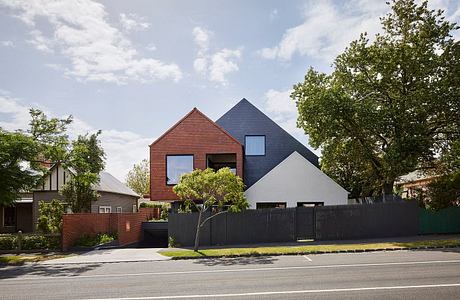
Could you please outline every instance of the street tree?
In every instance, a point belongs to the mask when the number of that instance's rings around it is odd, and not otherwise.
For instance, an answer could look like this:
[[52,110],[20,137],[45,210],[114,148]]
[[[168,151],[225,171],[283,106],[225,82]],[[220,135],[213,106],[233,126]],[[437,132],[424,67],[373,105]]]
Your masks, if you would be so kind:
[[140,164],[135,164],[131,170],[128,173],[126,177],[126,182],[129,187],[135,192],[139,195],[143,196],[150,193],[150,169],[149,162],[146,158],[139,163]]
[[[212,169],[208,168],[204,170],[197,169],[189,173],[182,175],[178,184],[174,186],[173,190],[184,203],[187,208],[196,210],[198,214],[194,247],[194,251],[198,251],[199,246],[200,230],[209,220],[220,214],[228,212],[238,212],[247,208],[248,204],[247,200],[244,195],[244,184],[241,178],[237,176],[228,168],[223,168],[216,171]],[[203,216],[207,211],[211,214],[203,220]]]
[[64,165],[65,167],[70,169],[72,173],[72,177],[63,187],[61,192],[67,202],[70,206],[73,212],[90,212],[92,202],[97,200],[98,194],[94,187],[100,182],[100,172],[104,169],[105,163],[105,154],[98,138],[101,132],[99,131],[94,134],[79,135],[77,139],[72,142],[72,146]]
[[384,199],[393,192],[394,183],[399,177],[415,170],[432,168],[441,150],[460,138],[460,45],[451,34],[460,27],[446,20],[443,11],[428,10],[426,1],[419,4],[413,0],[397,0],[390,3],[391,12],[381,19],[383,31],[370,40],[365,32],[357,40],[353,41],[346,50],[335,59],[332,73],[328,74],[309,69],[303,82],[296,85],[291,96],[296,103],[299,113],[297,125],[308,134],[312,147],[322,147],[321,167],[324,171],[346,187],[350,187],[358,194],[382,194]]
[[34,188],[47,170],[44,164],[58,161],[64,158],[68,145],[68,137],[66,133],[66,128],[73,121],[71,116],[64,119],[52,118],[48,118],[42,111],[35,109],[30,109],[31,120],[29,129],[25,131],[20,130],[12,131],[6,131],[0,127],[0,205],[10,205],[20,197],[20,192],[29,190]]

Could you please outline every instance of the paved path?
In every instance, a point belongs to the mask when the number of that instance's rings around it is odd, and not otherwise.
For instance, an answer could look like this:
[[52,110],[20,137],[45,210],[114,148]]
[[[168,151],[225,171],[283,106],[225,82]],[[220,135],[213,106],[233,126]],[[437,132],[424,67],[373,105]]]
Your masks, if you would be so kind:
[[304,299],[308,297],[318,299],[370,299],[381,298],[404,299],[459,299],[460,291],[460,249],[443,249],[438,250],[330,254],[302,256],[252,257],[225,259],[206,259],[179,261],[151,261],[108,264],[95,263],[89,264],[68,264],[11,266],[0,268],[0,299],[189,299],[215,298],[220,299]]
[[95,250],[73,256],[40,262],[42,264],[46,265],[65,264],[81,264],[102,263],[125,262],[155,261],[169,260],[170,258],[161,255],[157,252],[162,248],[125,248],[121,249],[115,249]]

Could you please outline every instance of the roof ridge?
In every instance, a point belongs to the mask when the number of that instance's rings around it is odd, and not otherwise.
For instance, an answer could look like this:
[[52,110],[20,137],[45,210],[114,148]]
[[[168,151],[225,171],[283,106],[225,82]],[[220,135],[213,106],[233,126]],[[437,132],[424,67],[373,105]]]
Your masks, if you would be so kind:
[[149,145],[151,147],[162,139],[180,124],[191,115],[195,112],[202,116],[208,121],[225,134],[240,145],[242,145],[239,141],[218,124],[217,124],[202,112],[198,109],[195,107],[177,122],[159,137],[153,142]]

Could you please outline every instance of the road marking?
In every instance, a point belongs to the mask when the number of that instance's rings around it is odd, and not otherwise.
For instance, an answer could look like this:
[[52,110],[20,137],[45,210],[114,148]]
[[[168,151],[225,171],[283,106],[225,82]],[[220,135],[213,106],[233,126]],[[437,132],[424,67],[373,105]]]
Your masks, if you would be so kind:
[[310,262],[312,262],[312,258],[311,260],[308,256],[304,255],[303,257]]
[[263,292],[234,293],[232,294],[213,294],[191,295],[181,295],[159,296],[138,297],[116,298],[90,298],[85,300],[129,300],[127,299],[136,300],[143,300],[166,299],[200,298],[209,298],[242,297],[267,296],[273,295],[296,294],[332,293],[344,292],[365,291],[390,290],[415,289],[431,288],[454,287],[460,287],[460,283],[455,283],[453,284],[444,284],[422,285],[398,286],[367,287],[355,288],[320,289],[312,290],[299,290],[285,291]]
[[101,277],[105,278],[139,276],[146,276],[177,275],[195,274],[210,273],[232,273],[241,272],[264,271],[296,270],[307,269],[318,269],[341,268],[363,267],[384,266],[413,265],[440,264],[460,263],[460,260],[438,260],[434,261],[399,262],[379,263],[346,264],[307,266],[275,267],[253,268],[218,269],[216,270],[200,270],[180,271],[158,272],[131,273],[121,274],[105,274],[83,275],[76,275],[70,274],[67,276],[63,275],[55,276],[26,276],[11,278],[0,279],[0,283],[7,281],[41,280],[73,279],[78,278],[80,279],[85,278],[97,278]]

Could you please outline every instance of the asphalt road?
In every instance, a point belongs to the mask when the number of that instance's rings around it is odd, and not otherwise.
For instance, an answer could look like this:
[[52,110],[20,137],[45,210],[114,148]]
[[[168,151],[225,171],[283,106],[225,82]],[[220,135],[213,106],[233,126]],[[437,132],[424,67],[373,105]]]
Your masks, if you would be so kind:
[[377,298],[394,299],[460,299],[460,249],[443,249],[428,251],[407,251],[299,256],[290,256],[172,261],[105,263],[53,265],[30,265],[19,267],[0,267],[0,299],[185,299],[189,298],[202,299],[303,299],[307,298],[322,299],[373,299]]

